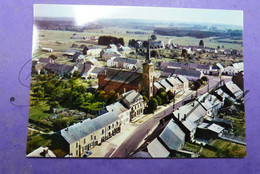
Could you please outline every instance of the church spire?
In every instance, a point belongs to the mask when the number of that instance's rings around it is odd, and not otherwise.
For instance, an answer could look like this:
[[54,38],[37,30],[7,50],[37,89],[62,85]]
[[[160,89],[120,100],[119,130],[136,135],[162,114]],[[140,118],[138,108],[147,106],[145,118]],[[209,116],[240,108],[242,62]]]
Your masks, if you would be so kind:
[[146,63],[150,63],[150,39],[148,39],[147,53],[146,58]]

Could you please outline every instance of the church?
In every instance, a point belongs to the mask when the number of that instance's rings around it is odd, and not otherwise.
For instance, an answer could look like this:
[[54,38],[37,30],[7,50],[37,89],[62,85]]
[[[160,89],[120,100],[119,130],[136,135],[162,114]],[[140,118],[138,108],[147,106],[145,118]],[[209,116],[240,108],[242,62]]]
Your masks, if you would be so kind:
[[128,91],[133,90],[133,89],[139,92],[142,92],[146,97],[151,98],[153,95],[154,90],[153,86],[154,80],[154,67],[150,59],[150,48],[148,45],[147,50],[147,54],[143,68],[139,68],[133,71],[129,71],[120,69],[111,69],[107,68],[102,71],[98,76],[98,83],[99,87],[98,88],[99,90],[103,90],[107,93],[113,90],[117,93],[121,94]]

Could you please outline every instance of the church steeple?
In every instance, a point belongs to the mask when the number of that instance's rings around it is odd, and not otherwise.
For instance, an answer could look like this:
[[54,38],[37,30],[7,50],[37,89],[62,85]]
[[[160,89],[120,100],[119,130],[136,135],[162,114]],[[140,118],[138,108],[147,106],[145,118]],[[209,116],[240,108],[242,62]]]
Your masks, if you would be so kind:
[[144,92],[146,96],[146,97],[151,98],[153,95],[153,87],[154,71],[154,67],[152,63],[151,64],[150,55],[150,39],[148,39],[147,53],[146,56],[145,63],[143,65],[143,76],[142,89]]
[[150,39],[148,39],[147,53],[146,56],[146,63],[150,63]]

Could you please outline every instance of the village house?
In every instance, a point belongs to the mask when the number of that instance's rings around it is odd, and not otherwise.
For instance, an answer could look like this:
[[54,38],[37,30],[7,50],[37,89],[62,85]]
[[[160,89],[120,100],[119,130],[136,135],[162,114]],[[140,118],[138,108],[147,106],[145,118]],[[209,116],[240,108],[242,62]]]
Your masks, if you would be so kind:
[[148,152],[151,156],[151,157],[156,158],[167,158],[170,154],[170,153],[158,139],[159,138],[155,138],[152,142],[148,144],[147,148]]
[[74,62],[78,62],[76,61],[82,60],[86,57],[85,56],[78,52],[75,52],[73,56],[71,56],[71,57],[73,61]]
[[131,90],[131,91],[126,92],[121,95],[120,98],[121,103],[123,103],[130,111],[130,120],[131,120],[136,117],[142,116],[144,112],[144,110],[146,106],[146,102],[144,100],[142,95],[135,90]]
[[174,76],[178,75],[182,75],[183,76],[190,81],[196,81],[196,80],[201,78],[201,77],[205,75],[201,72],[197,70],[191,69],[177,69],[167,68],[169,69],[164,69],[161,75],[162,78]]
[[115,113],[109,112],[106,113],[97,117],[93,119],[87,119],[66,128],[62,129],[59,133],[67,142],[69,146],[69,155],[72,157],[81,157],[90,149],[99,144],[100,144],[115,134],[120,131],[120,119]]
[[218,138],[223,134],[224,130],[224,128],[214,123],[203,123],[199,125],[196,131],[195,136],[196,138],[206,140],[210,141],[209,140]]
[[53,49],[51,48],[45,48],[45,47],[40,50],[43,52],[53,52]]
[[46,71],[59,74],[60,75],[64,75],[68,73],[74,74],[73,73],[77,70],[79,69],[75,66],[71,66],[62,64],[54,63],[49,63],[45,65],[44,68]]
[[197,100],[203,107],[207,112],[207,119],[210,119],[211,120],[215,118],[218,114],[218,112],[223,105],[224,105],[224,101],[209,93],[206,93],[202,95],[197,98]]
[[87,51],[87,54],[85,55],[89,56],[93,56],[100,57],[100,52],[103,50],[101,48],[93,45],[90,45],[86,47]]
[[78,62],[77,66],[79,73],[80,71],[81,78],[85,79],[89,79],[90,78],[90,74],[94,69],[95,68],[93,64],[90,62],[83,62],[83,61],[79,63]]
[[212,66],[212,70],[210,72],[211,75],[215,75],[219,76],[220,75],[224,72],[224,67],[219,63],[217,63]]
[[243,92],[236,84],[231,81],[230,81],[226,83],[221,87],[222,90],[234,99],[237,100],[241,99],[243,96]]
[[244,63],[242,62],[238,62],[240,63],[235,63],[231,65],[224,68],[224,70],[223,74],[227,75],[231,75],[231,76],[235,75],[240,72],[243,71],[244,71]]
[[204,64],[190,63],[174,62],[170,62],[164,61],[160,64],[160,68],[162,71],[166,69],[180,69],[195,70],[199,71],[204,74],[210,75],[210,73],[212,69],[211,65]]
[[112,67],[126,69],[130,70],[140,68],[141,66],[141,62],[137,59],[128,58],[116,57],[112,57],[111,59],[107,60],[107,65],[108,67]]
[[197,126],[203,122],[205,116],[207,116],[207,110],[203,107],[201,105],[198,101],[195,100],[191,102],[185,105],[184,105],[173,112],[173,118],[176,123],[183,131],[186,135],[186,141],[193,141]]
[[174,154],[177,150],[178,151],[184,146],[185,142],[185,134],[177,124],[171,119],[167,125],[159,136],[158,139],[170,153]]
[[164,49],[165,48],[164,43],[163,41],[150,41],[150,49]]
[[117,49],[109,48],[105,48],[107,49],[103,49],[100,53],[100,57],[101,55],[102,60],[107,60],[111,58],[112,57],[119,57],[123,55],[119,52],[118,51]]
[[154,85],[154,94],[156,94],[159,88],[164,88],[167,93],[169,90],[173,92],[173,93],[177,93],[186,91],[189,87],[189,82],[185,77],[180,75],[181,76],[175,76],[169,77],[160,81],[155,82]]
[[107,106],[103,109],[103,112],[112,112],[116,114],[120,119],[121,126],[122,126],[130,122],[130,110],[123,105],[122,103],[118,102],[111,104]]
[[26,156],[27,157],[56,157],[56,156],[51,150],[50,151],[48,147],[42,147],[42,146],[38,148],[33,151]]

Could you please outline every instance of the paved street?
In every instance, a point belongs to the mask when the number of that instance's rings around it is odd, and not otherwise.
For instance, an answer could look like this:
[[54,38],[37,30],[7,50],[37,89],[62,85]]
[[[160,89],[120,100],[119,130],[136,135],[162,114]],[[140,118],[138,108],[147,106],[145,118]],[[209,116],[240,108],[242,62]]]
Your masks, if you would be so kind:
[[[140,145],[144,143],[145,138],[151,134],[155,130],[158,125],[160,120],[173,112],[173,103],[171,103],[166,106],[160,106],[156,112],[152,114],[144,115],[143,117],[137,118],[131,123],[123,127],[120,133],[112,137],[105,142],[103,142],[101,146],[97,146],[92,149],[93,154],[89,157],[129,157]],[[197,96],[195,91],[188,90],[180,96],[176,98],[174,109],[175,109],[183,105],[183,101],[190,100],[191,98]],[[209,90],[214,88],[221,78],[218,77],[209,77]],[[204,87],[198,90],[197,95],[201,95],[207,92],[208,86],[204,86]],[[222,80],[225,80],[225,82],[232,80],[230,77],[222,77]]]
[[[160,120],[173,112],[173,108],[172,104],[169,104],[165,109],[157,113],[155,113],[154,117],[151,118],[139,126],[120,146],[113,154],[111,157],[130,157],[131,154],[143,143],[145,138],[151,133],[152,133],[159,123]],[[196,92],[194,92],[180,100],[177,100],[175,106],[174,104],[174,109],[175,109],[183,105],[183,101],[185,101],[191,99],[191,96],[196,94]],[[219,81],[220,77],[209,77],[209,90],[213,89]],[[206,93],[207,91],[208,86],[206,86],[198,90],[198,95],[200,95]],[[230,81],[232,77],[222,77],[222,79],[226,82]]]

